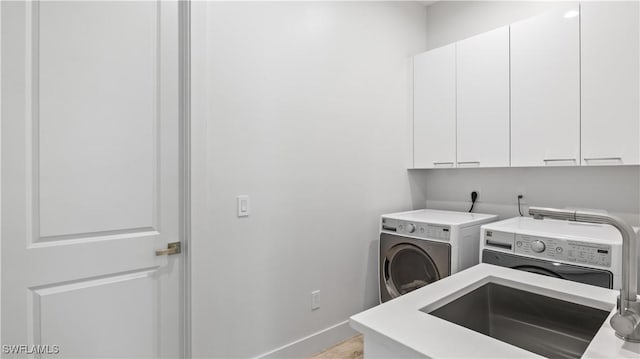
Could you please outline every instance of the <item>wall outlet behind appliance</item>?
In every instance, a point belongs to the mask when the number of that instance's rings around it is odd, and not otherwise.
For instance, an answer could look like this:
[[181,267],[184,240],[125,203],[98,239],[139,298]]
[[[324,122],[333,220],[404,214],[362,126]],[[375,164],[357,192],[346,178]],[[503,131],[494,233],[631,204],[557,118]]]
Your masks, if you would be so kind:
[[520,204],[523,205],[527,205],[527,198],[525,193],[523,192],[518,192],[517,195],[518,196],[520,200]]
[[[468,190],[465,196],[466,198],[464,202],[469,204],[473,203],[476,204],[481,201],[480,200],[480,194],[481,190],[477,187],[473,187],[469,190]],[[474,199],[474,192],[475,194],[475,202]]]

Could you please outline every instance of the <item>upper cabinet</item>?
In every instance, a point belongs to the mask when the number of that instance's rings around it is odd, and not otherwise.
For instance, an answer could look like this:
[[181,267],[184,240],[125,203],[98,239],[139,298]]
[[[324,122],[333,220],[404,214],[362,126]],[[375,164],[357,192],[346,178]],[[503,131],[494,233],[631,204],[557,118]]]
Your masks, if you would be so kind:
[[636,1],[614,1],[610,2],[560,2],[543,14],[420,54],[414,59],[414,168],[634,165],[640,165],[640,3]]
[[456,131],[455,48],[455,43],[419,55],[414,57],[414,168],[448,168],[455,167],[456,155]]
[[511,25],[511,163],[513,167],[526,166],[580,165],[580,34],[579,6],[576,4],[560,11],[554,11],[516,23]]
[[505,167],[509,165],[509,27],[507,26],[463,40],[457,43],[456,53],[457,81],[457,161],[458,167]]
[[581,46],[582,60],[581,64],[582,112],[582,165],[640,164],[640,147],[639,142],[640,125],[639,100],[640,96],[639,85],[640,71],[639,55],[640,49],[639,6],[638,2],[614,2],[585,2],[581,4]]

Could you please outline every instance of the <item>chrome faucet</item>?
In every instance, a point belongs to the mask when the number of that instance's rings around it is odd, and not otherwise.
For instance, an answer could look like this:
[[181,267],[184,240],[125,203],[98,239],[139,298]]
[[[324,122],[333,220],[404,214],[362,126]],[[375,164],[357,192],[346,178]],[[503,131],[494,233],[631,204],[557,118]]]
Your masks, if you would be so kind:
[[637,295],[637,238],[632,228],[622,220],[614,216],[594,212],[567,210],[550,208],[530,207],[528,212],[536,219],[542,219],[546,217],[556,219],[590,223],[607,224],[612,225],[621,233],[623,242],[622,275],[622,285],[618,302],[618,312],[611,319],[610,324],[614,328],[616,335],[626,341],[633,342],[640,342],[640,301]]

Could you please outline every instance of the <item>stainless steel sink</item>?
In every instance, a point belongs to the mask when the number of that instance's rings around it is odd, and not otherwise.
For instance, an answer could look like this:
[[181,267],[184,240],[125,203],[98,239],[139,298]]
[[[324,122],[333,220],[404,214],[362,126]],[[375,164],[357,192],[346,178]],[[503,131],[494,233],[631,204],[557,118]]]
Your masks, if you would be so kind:
[[469,293],[434,310],[420,309],[424,312],[526,350],[550,358],[580,358],[607,317],[609,312],[493,283],[489,283]]

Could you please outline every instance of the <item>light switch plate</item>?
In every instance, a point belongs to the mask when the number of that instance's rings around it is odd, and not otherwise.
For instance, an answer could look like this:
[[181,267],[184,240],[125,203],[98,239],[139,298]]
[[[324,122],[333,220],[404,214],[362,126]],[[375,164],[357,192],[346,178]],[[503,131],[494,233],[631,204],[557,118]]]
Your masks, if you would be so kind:
[[249,216],[249,196],[247,195],[241,195],[237,196],[237,213],[238,217],[245,217]]
[[312,310],[316,310],[320,308],[320,290],[316,290],[311,292],[312,299],[311,308]]

